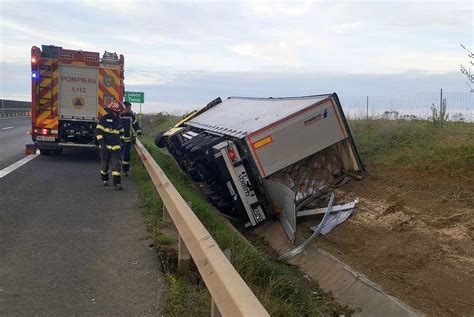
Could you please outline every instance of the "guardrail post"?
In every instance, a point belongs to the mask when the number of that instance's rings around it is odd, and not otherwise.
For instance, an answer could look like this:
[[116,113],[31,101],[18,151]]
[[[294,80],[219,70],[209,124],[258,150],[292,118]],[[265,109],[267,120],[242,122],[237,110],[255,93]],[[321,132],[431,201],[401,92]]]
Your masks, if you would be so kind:
[[178,263],[177,270],[179,274],[183,274],[183,275],[188,273],[190,268],[191,256],[183,240],[182,239],[181,235],[179,235],[178,248]]
[[[212,298],[211,299],[211,317],[220,317],[222,316],[217,306]],[[231,259],[231,250],[229,249],[225,249],[223,252],[226,257],[230,262]]]
[[[183,240],[182,239],[181,235],[179,235],[178,248],[178,265],[177,270],[179,274],[186,274],[188,273],[190,268],[191,256]],[[192,201],[191,203],[190,201],[186,203],[188,204],[191,209],[192,207]]]
[[[172,223],[172,220],[166,207],[163,201],[162,221],[164,223]],[[153,187],[153,193],[158,197],[160,197],[157,189],[154,185]]]
[[163,217],[162,219],[163,223],[171,223],[172,221],[172,220],[166,207],[164,203],[163,204]]
[[211,317],[221,317],[221,315],[217,307],[217,306],[214,301],[211,301]]

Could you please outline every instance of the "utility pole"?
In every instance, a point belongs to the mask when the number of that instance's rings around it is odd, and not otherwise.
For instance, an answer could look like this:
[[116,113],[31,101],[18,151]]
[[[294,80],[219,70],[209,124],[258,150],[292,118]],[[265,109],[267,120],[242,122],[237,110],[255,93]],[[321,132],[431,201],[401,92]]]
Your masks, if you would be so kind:
[[369,117],[369,96],[367,96],[366,101],[366,119],[370,118]]

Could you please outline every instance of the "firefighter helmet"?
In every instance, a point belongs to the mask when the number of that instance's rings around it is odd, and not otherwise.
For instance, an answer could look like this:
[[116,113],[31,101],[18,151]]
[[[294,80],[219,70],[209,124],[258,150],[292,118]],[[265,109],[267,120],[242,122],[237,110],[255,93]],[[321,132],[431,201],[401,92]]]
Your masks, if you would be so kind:
[[120,113],[126,110],[126,108],[123,102],[117,100],[113,100],[107,107],[109,109],[114,112],[119,113]]

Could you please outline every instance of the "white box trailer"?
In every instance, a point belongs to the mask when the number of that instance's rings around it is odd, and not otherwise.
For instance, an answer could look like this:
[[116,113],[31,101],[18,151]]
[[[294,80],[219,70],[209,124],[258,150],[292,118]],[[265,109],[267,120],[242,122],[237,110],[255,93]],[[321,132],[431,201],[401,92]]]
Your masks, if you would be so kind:
[[340,182],[348,175],[363,174],[363,167],[337,95],[333,93],[313,96],[276,98],[231,97],[221,102],[219,97],[198,114],[193,114],[157,139],[157,145],[167,147],[183,168],[197,180],[205,181],[214,185],[209,197],[225,213],[231,204],[219,202],[220,197],[231,200],[237,208],[246,211],[240,213],[246,220],[248,226],[254,226],[262,222],[270,216],[280,219],[290,239],[294,241],[296,230],[296,213],[303,203],[313,200],[326,188]]

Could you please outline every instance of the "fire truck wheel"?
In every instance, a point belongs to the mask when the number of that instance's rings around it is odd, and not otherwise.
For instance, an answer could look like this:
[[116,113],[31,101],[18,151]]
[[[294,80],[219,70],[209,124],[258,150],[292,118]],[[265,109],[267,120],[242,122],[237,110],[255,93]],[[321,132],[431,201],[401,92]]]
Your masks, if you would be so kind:
[[40,149],[40,154],[43,155],[51,155],[51,150],[49,149]]

